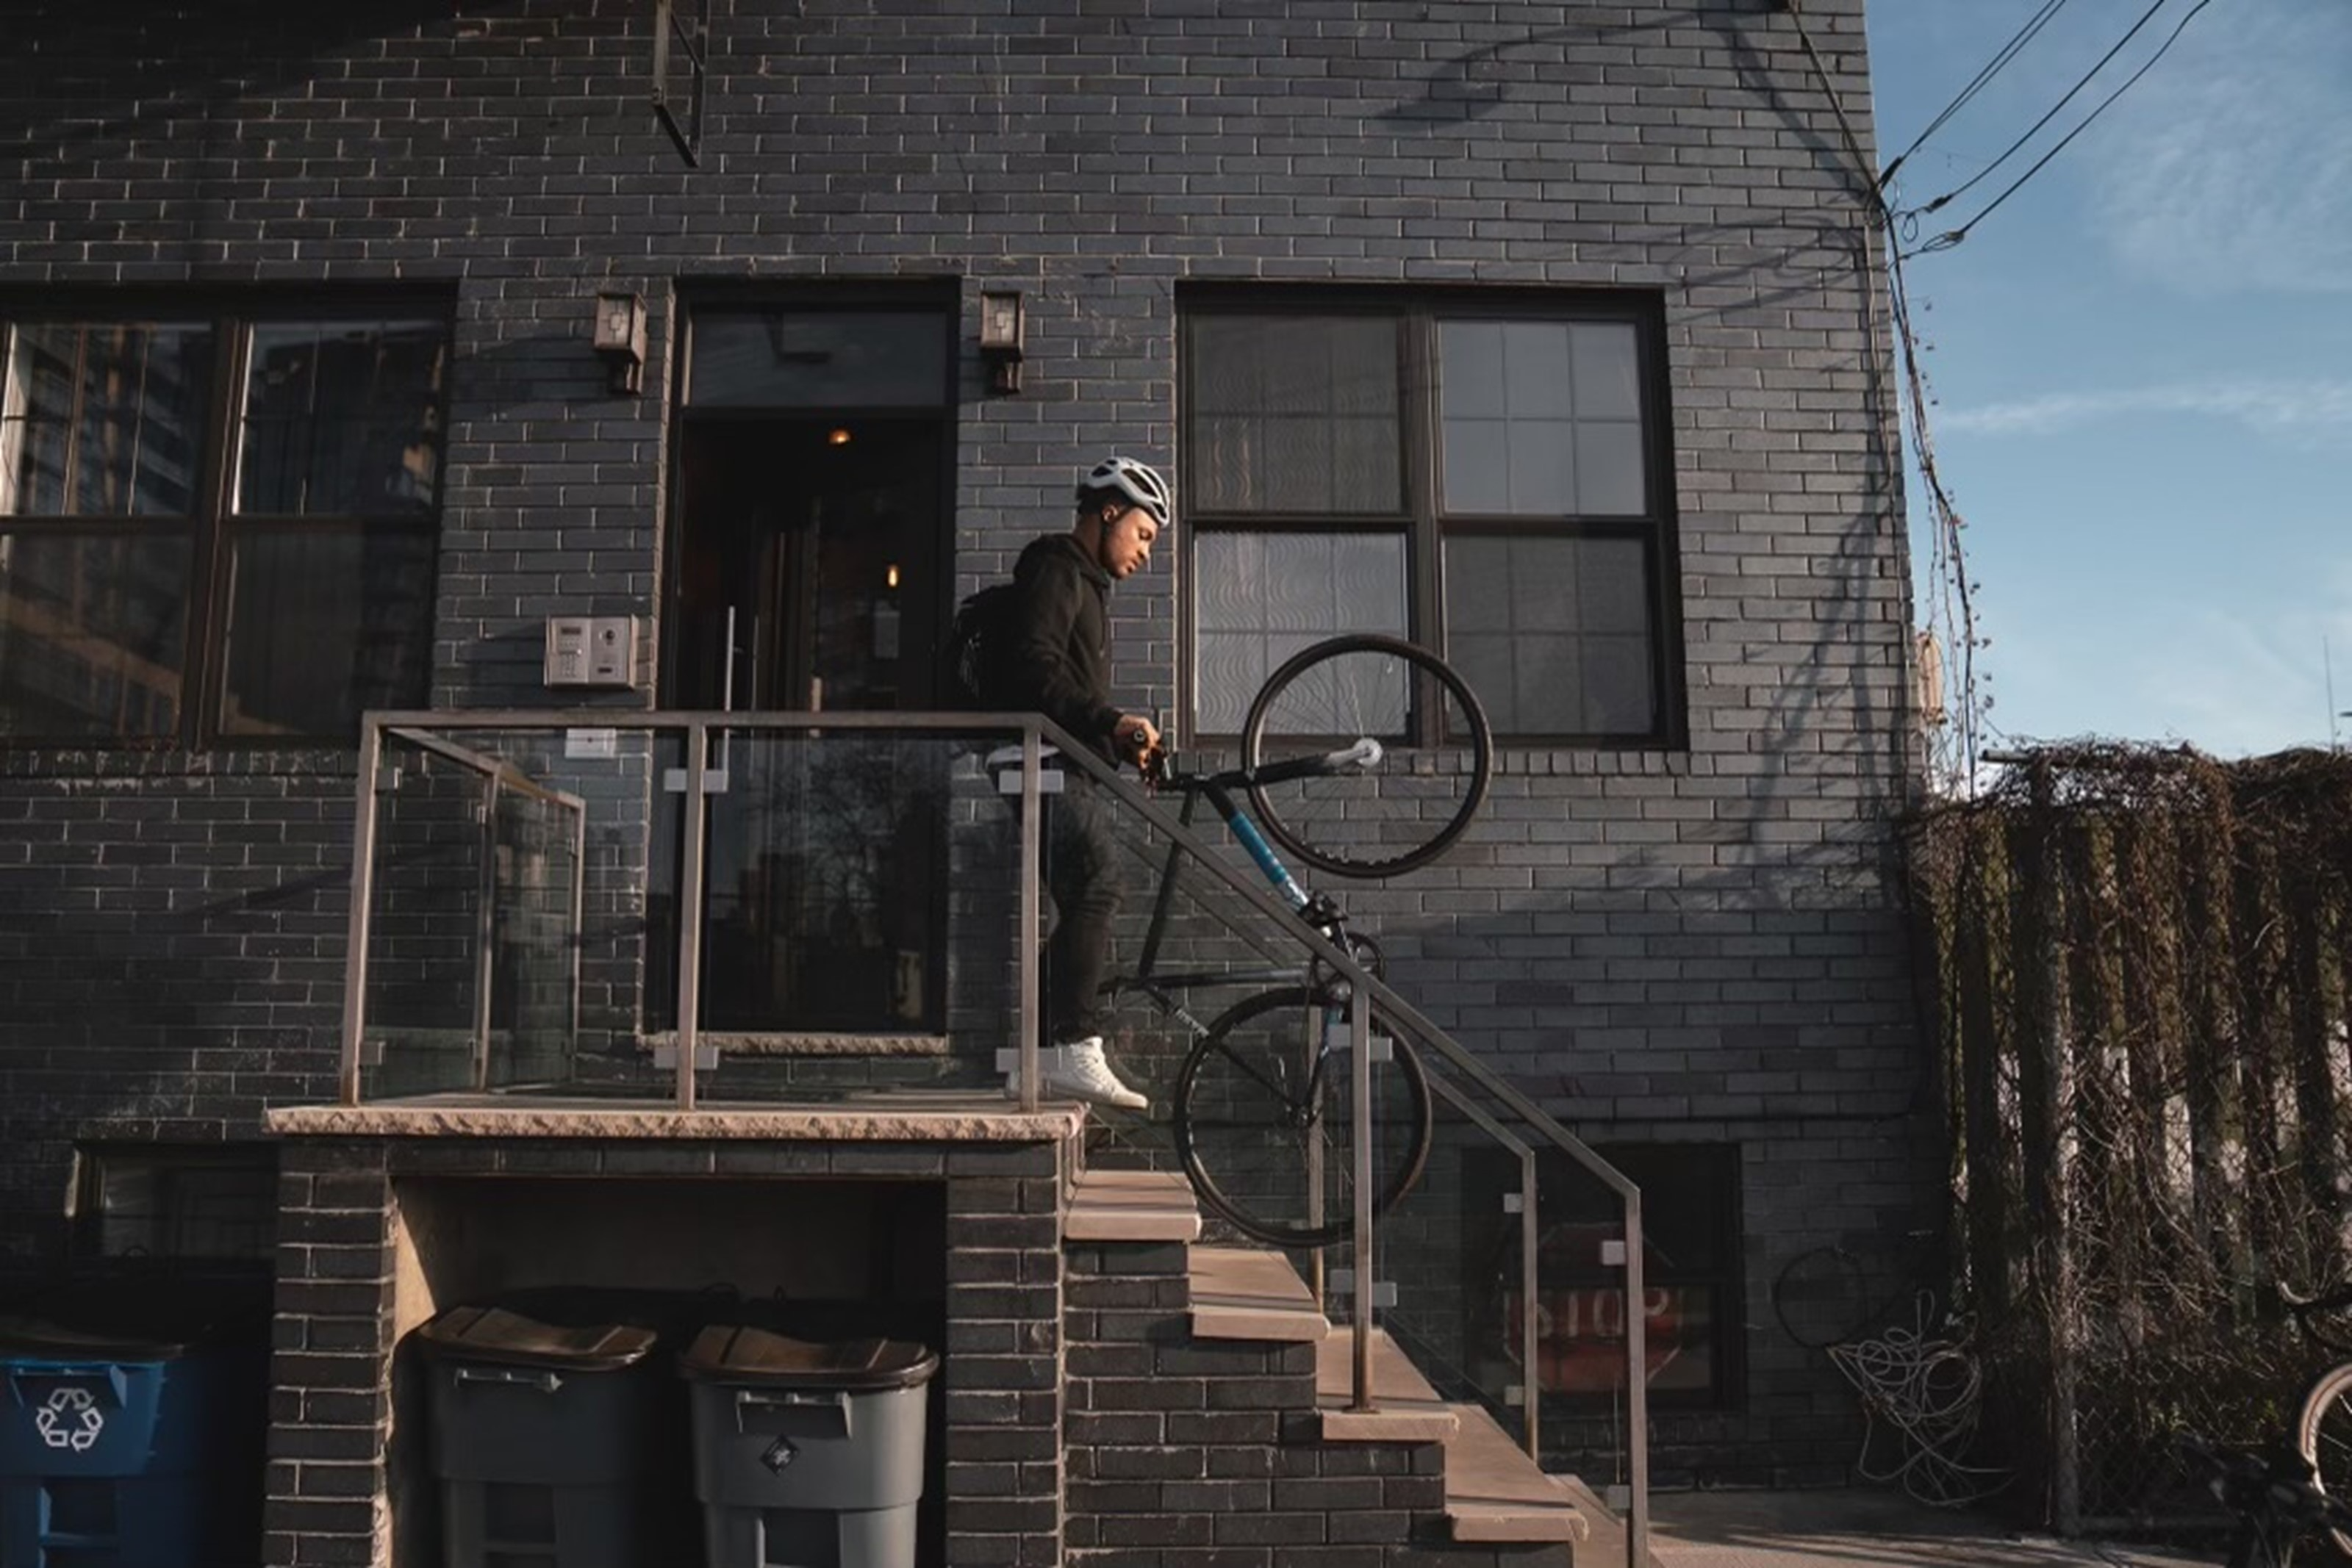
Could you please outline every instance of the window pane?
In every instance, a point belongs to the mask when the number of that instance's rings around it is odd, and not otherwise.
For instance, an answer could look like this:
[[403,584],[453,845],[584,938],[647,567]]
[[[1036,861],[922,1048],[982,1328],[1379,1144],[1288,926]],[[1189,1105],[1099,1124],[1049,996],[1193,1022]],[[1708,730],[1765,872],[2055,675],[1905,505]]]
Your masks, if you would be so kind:
[[1439,324],[1444,506],[1453,515],[1570,516],[1641,515],[1647,505],[1634,331],[1630,324],[1603,322],[1449,320]]
[[193,325],[31,323],[19,326],[11,336],[5,396],[0,398],[0,512],[21,516],[184,516],[194,510],[213,345],[210,330]]
[[46,738],[165,736],[174,732],[179,719],[193,549],[186,537],[0,535],[0,735]]
[[1584,516],[1637,516],[1646,511],[1646,491],[1640,426],[1627,423],[1589,423],[1578,425],[1574,434],[1575,509]]
[[1631,323],[1581,322],[1573,325],[1572,349],[1575,414],[1581,419],[1639,420],[1641,413],[1637,336]]
[[1657,724],[1653,624],[1646,552],[1639,539],[1455,535],[1444,541],[1448,658],[1477,691],[1497,732],[1524,735],[1647,735]]
[[696,406],[753,406],[784,408],[939,407],[949,400],[948,331],[943,314],[934,311],[704,311],[693,317],[687,401]]
[[1286,534],[1217,530],[1198,535],[1192,556],[1196,637],[1194,723],[1201,734],[1238,734],[1249,703],[1272,669],[1294,652],[1344,631],[1372,631],[1403,634],[1407,629],[1405,540],[1398,534]]
[[220,723],[226,733],[337,737],[355,732],[359,713],[369,707],[418,707],[426,695],[434,582],[435,540],[427,532],[380,529],[318,534],[245,533],[233,541],[231,593]]
[[244,515],[422,515],[434,505],[441,448],[440,403],[447,355],[447,329],[437,323],[415,321],[335,321],[264,325],[254,328],[245,400],[236,508]]
[[1335,515],[1394,514],[1403,505],[1399,423],[1399,325],[1393,319],[1343,317],[1326,319],[1253,316],[1195,316],[1188,337],[1192,420],[1188,431],[1189,511]]

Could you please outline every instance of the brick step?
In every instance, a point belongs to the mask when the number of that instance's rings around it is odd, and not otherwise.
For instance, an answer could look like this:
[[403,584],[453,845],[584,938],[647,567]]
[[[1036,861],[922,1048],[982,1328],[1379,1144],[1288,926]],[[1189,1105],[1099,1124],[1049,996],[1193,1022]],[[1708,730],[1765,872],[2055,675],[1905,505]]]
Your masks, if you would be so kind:
[[1223,1343],[1240,1355],[1254,1346],[1313,1345],[1315,1356],[1314,1431],[1321,1442],[1341,1448],[1365,1444],[1436,1444],[1443,1448],[1444,1513],[1452,1541],[1460,1547],[1568,1546],[1588,1540],[1591,1528],[1569,1481],[1545,1474],[1481,1407],[1444,1400],[1385,1332],[1371,1335],[1373,1411],[1352,1411],[1354,1342],[1350,1329],[1330,1324],[1288,1257],[1276,1250],[1201,1244],[1200,1209],[1181,1173],[1091,1168],[1076,1180],[1064,1210],[1064,1234],[1073,1243],[1182,1244],[1189,1337],[1204,1353]]

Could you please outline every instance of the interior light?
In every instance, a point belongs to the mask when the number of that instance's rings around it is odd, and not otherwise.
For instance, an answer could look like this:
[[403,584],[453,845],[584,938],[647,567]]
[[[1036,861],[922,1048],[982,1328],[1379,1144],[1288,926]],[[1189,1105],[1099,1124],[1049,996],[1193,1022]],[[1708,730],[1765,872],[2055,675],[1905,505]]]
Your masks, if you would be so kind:
[[900,586],[900,574],[898,566],[895,563],[890,563],[886,570],[886,587],[895,590]]
[[851,431],[845,427],[836,427],[829,432],[827,438],[828,444],[835,446],[847,445],[853,439]]

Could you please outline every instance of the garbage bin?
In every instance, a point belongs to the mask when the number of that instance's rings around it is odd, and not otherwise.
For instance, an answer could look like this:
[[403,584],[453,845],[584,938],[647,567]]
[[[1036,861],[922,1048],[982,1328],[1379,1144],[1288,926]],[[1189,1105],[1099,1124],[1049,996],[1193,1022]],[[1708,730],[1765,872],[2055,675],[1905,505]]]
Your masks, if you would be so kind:
[[89,1297],[58,1301],[0,1321],[0,1563],[83,1565],[87,1568],[213,1568],[257,1552],[263,1420],[267,1391],[267,1343],[243,1330],[191,1321],[145,1333],[128,1325],[120,1309],[95,1310]]
[[824,1564],[829,1568],[912,1568],[916,1557],[917,1509],[923,1490],[927,1385],[939,1366],[939,1356],[920,1344],[877,1338],[817,1344],[749,1325],[713,1324],[700,1331],[678,1361],[690,1389],[696,1494],[703,1506],[706,1568],[762,1568],[769,1564]]
[[466,1306],[443,1312],[415,1331],[430,1364],[429,1438],[432,1471],[440,1486],[445,1568],[633,1568],[657,1555],[647,1537],[659,1501],[650,1494],[661,1447],[677,1437],[662,1430],[664,1380],[657,1362],[647,1359],[659,1336],[650,1328],[626,1322],[557,1325],[496,1306]]

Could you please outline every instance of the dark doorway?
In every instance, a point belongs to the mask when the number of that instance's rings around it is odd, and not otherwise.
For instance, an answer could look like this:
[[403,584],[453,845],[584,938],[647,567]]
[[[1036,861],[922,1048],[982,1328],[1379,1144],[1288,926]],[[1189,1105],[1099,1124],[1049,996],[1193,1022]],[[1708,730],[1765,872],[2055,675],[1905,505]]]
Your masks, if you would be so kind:
[[[740,711],[922,710],[930,705],[933,643],[947,548],[945,465],[952,435],[944,413],[870,416],[730,413],[682,424],[664,698],[670,707]],[[710,799],[701,1028],[757,1032],[935,1032],[941,1026],[940,936],[943,923],[943,760],[937,747],[901,735],[836,731],[820,735],[739,731],[725,735],[712,761],[726,773],[724,790]],[[676,1019],[671,965],[652,962],[654,1012]]]

